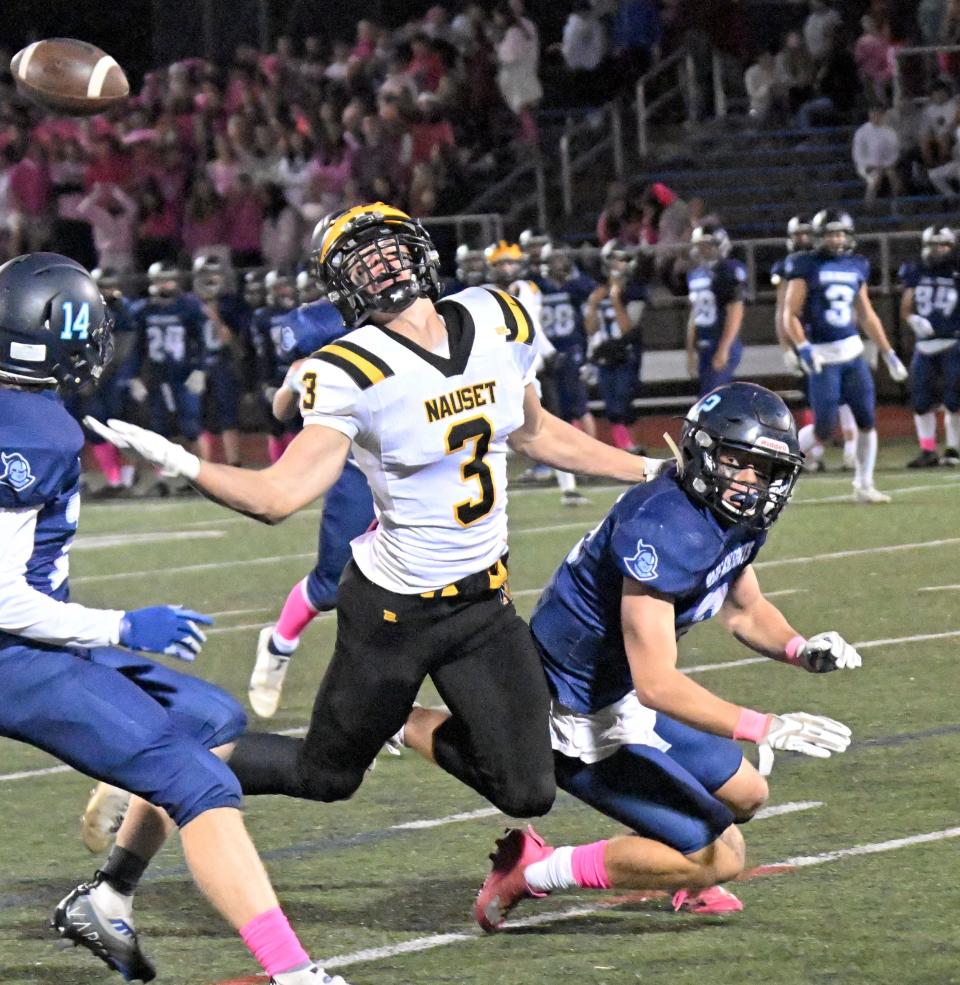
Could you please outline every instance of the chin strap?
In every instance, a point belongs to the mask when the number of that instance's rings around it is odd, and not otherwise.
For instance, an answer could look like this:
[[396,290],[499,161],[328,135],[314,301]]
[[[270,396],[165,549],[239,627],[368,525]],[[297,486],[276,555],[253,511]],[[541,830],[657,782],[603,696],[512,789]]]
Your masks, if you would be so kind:
[[673,439],[668,433],[664,433],[663,437],[668,448],[671,452],[677,464],[678,470],[678,475],[682,475],[684,468],[683,458],[679,448]]

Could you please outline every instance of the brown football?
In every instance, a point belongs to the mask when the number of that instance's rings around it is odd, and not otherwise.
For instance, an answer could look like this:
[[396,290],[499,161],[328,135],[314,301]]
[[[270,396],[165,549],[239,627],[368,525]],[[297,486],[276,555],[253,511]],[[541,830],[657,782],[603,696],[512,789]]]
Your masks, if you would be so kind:
[[96,115],[129,96],[129,83],[123,71],[113,58],[94,45],[76,39],[56,38],[32,43],[16,54],[11,61],[10,69],[18,89],[48,110],[73,115]]

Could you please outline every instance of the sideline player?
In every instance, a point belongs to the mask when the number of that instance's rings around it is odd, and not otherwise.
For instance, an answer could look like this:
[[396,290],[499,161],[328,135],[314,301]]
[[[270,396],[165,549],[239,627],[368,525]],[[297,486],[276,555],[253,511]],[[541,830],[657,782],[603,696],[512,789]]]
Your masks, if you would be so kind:
[[[776,288],[776,297],[774,318],[777,341],[784,353],[784,362],[788,370],[805,377],[800,361],[792,344],[785,334],[783,313],[786,294],[786,281],[784,277],[785,257],[773,263],[770,275],[771,284]],[[804,411],[805,422],[798,432],[799,447],[805,456],[804,468],[808,471],[821,472],[826,469],[823,461],[824,445],[816,438],[812,410],[808,408]],[[809,251],[813,245],[811,221],[797,214],[788,221],[786,232],[786,248],[789,254]],[[839,420],[843,438],[843,469],[852,470],[855,465],[857,427],[848,404],[842,404],[839,409]]]
[[815,250],[789,255],[783,271],[787,284],[784,306],[784,334],[795,347],[803,368],[809,376],[809,393],[817,439],[824,443],[831,438],[837,426],[839,405],[849,404],[858,428],[853,485],[853,501],[871,504],[890,503],[890,497],[875,488],[874,477],[878,440],[875,425],[875,390],[858,325],[879,347],[892,379],[900,383],[907,378],[907,371],[892,347],[868,296],[869,260],[855,252],[854,226],[849,214],[826,208],[815,215],[812,224]]
[[[551,848],[531,829],[510,831],[495,854],[493,870],[478,896],[474,913],[484,929],[495,930],[519,899],[571,888],[661,889],[679,893],[674,905],[702,912],[740,910],[739,900],[715,886],[743,869],[745,848],[737,823],[748,820],[765,802],[773,749],[791,749],[821,758],[846,749],[850,730],[833,720],[803,713],[769,715],[723,700],[677,669],[677,637],[714,616],[742,643],[765,656],[815,672],[860,666],[860,656],[834,632],[804,640],[762,593],[752,564],[793,490],[802,463],[792,416],[780,397],[752,383],[732,383],[713,391],[688,412],[680,438],[682,465],[620,497],[605,519],[573,548],[539,599],[530,622],[553,695],[550,723],[558,786],[635,833],[576,847]],[[403,742],[430,757],[432,730],[445,713],[415,708],[403,732]],[[746,761],[734,738],[759,743],[761,772]]]
[[76,887],[57,905],[52,924],[62,937],[83,946],[129,980],[151,981],[156,971],[141,951],[133,920],[129,884],[142,873],[158,833],[178,825],[188,867],[205,896],[241,936],[276,985],[340,985],[311,963],[288,923],[242,821],[240,787],[233,773],[213,752],[225,753],[246,725],[242,709],[227,693],[194,677],[176,673],[142,654],[165,653],[193,661],[205,637],[198,626],[212,620],[182,607],[158,606],[128,611],[93,609],[68,601],[69,550],[78,525],[81,429],[69,416],[55,393],[98,378],[110,351],[109,319],[95,282],[78,263],[55,253],[19,256],[0,267],[3,318],[0,330],[0,519],[0,659],[5,695],[0,714],[0,735],[46,750],[81,772],[137,793],[110,857],[91,882]]
[[[904,264],[898,274],[904,287],[900,311],[901,319],[909,324],[917,339],[910,368],[915,427],[920,447],[920,453],[906,464],[908,468],[934,467],[942,464],[953,467],[960,466],[960,323],[957,311],[959,273],[956,266],[955,250],[956,236],[950,228],[929,226],[922,233],[921,262]],[[937,453],[936,428],[936,407],[942,397],[946,445],[942,459]]]
[[373,492],[378,524],[355,542],[337,594],[337,643],[314,705],[311,723],[305,739],[265,734],[247,735],[230,759],[246,793],[275,793],[331,802],[352,796],[381,747],[403,724],[425,677],[430,675],[454,716],[436,735],[436,758],[439,765],[513,816],[541,815],[551,807],[555,791],[552,758],[545,727],[549,697],[529,629],[516,613],[506,588],[506,450],[509,446],[551,466],[637,483],[645,479],[655,464],[603,445],[543,411],[533,386],[533,327],[524,307],[506,293],[477,287],[434,304],[439,288],[438,254],[420,223],[382,202],[328,215],[314,232],[312,262],[326,293],[354,329],[304,363],[303,429],[277,463],[256,474],[202,461],[159,436],[123,422],[92,426],[123,448],[134,449],[167,471],[187,477],[210,498],[268,523],[279,522],[327,491],[342,471],[351,446]]
[[715,222],[707,222],[694,229],[691,238],[691,256],[696,266],[687,274],[688,293],[691,309],[687,330],[686,345],[688,374],[699,381],[699,392],[701,396],[732,380],[742,357],[741,330],[745,308],[746,269],[740,261],[729,256],[732,245],[726,231]]

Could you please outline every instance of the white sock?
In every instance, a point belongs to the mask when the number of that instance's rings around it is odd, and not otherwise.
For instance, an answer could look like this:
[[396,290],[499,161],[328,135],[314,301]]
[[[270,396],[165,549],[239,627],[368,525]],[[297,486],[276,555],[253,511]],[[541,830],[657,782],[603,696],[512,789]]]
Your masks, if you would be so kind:
[[271,644],[280,655],[291,655],[297,648],[299,644],[299,639],[289,640],[280,635],[275,628],[271,637]]
[[564,846],[555,849],[553,853],[546,858],[531,864],[525,868],[524,873],[525,879],[530,889],[541,892],[549,892],[571,888],[577,885],[573,875],[572,858],[575,846]]
[[571,492],[576,490],[576,478],[572,473],[556,469],[554,471],[560,489],[564,492]]
[[936,416],[934,411],[930,411],[924,414],[914,414],[915,427],[918,439],[922,448],[924,441],[935,441],[936,437]]
[[[814,425],[809,424],[802,427],[798,433],[798,438],[800,449],[806,456],[818,443],[815,433]],[[822,453],[822,445],[821,447],[821,455]]]
[[854,481],[854,485],[864,488],[869,488],[873,486],[873,475],[877,456],[878,442],[878,436],[875,428],[868,431],[858,432],[856,447],[856,459]]
[[960,412],[954,412],[944,411],[944,423],[947,447],[956,450],[960,449]]
[[101,913],[108,919],[122,919],[129,923],[132,919],[133,911],[133,896],[122,895],[105,881],[101,881],[89,894],[97,909]]
[[839,406],[839,420],[846,444],[855,442],[857,433],[857,425],[852,411],[848,405],[844,404]]

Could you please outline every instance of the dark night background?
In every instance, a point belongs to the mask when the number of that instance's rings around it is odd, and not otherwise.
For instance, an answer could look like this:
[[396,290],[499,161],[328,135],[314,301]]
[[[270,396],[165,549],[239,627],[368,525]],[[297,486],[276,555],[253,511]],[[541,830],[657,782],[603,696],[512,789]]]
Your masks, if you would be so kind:
[[[365,17],[386,26],[395,26],[424,13],[433,4],[428,0],[367,0],[363,4],[330,0],[154,0],[126,3],[113,0],[0,0],[0,45],[12,54],[34,39],[62,36],[75,37],[94,43],[116,57],[137,87],[144,71],[189,56],[204,56],[220,62],[229,58],[237,44],[259,45],[264,34],[271,44],[278,35],[289,34],[296,40],[312,33],[328,39],[353,37],[356,21]],[[570,4],[540,0],[527,0],[527,10],[539,25],[544,41],[558,39]],[[448,1],[445,5],[454,13],[461,3]]]

